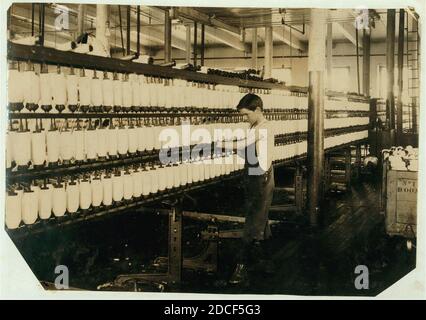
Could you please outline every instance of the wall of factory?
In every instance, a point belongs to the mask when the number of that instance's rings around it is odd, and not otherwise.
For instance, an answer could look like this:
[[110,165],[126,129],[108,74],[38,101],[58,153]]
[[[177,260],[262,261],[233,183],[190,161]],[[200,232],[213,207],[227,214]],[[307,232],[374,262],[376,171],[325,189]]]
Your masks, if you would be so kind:
[[[274,68],[291,68],[291,77],[292,81],[291,85],[304,86],[308,86],[308,60],[307,53],[292,49],[290,59],[290,46],[274,44]],[[250,53],[245,53],[229,47],[219,47],[215,48],[208,48],[205,53],[205,66],[228,69],[238,69],[251,68],[251,58]],[[348,82],[348,90],[352,92],[357,92],[357,74],[356,47],[351,43],[335,43],[333,46],[333,57],[332,61],[333,67],[349,67],[349,78],[343,80]],[[386,59],[385,55],[386,49],[386,44],[374,42],[371,45],[370,76],[370,91],[372,96],[378,96],[378,66],[386,66]],[[179,63],[185,62],[185,52],[181,50],[173,49],[173,58]],[[361,92],[362,90],[362,50],[360,47],[359,52],[360,80]],[[164,56],[164,51],[158,51],[154,58],[157,64]],[[262,57],[264,53],[264,46],[258,48],[258,55]],[[260,68],[263,64],[263,58],[259,58],[258,62]],[[201,57],[198,53],[198,62]],[[395,56],[395,62],[397,61]]]

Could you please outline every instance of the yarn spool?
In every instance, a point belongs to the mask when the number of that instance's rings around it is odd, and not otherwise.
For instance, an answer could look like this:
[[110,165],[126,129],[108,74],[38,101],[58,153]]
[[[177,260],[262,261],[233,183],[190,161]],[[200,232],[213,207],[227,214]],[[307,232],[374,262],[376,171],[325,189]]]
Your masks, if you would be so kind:
[[185,163],[183,162],[181,163],[180,163],[178,168],[179,168],[180,181],[180,185],[183,186],[185,186],[188,182],[188,178],[187,167]]
[[80,202],[80,198],[79,200],[80,194],[79,185],[76,181],[72,181],[67,184],[66,188],[67,200],[67,212],[69,213],[73,213],[77,212]]
[[60,154],[60,136],[59,131],[55,129],[51,129],[46,132],[47,150],[47,160],[49,164],[55,164],[58,162]]
[[[151,188],[150,193],[155,194],[159,191],[159,175],[160,169],[159,171],[159,166],[158,166],[151,168],[149,171],[149,175],[150,179],[147,180],[150,181],[151,185]],[[145,186],[145,183],[144,184]]]
[[38,106],[40,99],[40,80],[38,75],[32,70],[27,70],[29,71],[24,72],[24,89],[23,87],[24,95],[24,101],[26,105],[26,108],[30,111],[35,111],[38,107]]
[[130,112],[133,105],[133,97],[132,86],[130,82],[127,77],[124,77],[124,80],[122,84],[122,90],[123,94],[122,98],[123,102],[122,107],[123,105],[123,111],[126,112]]
[[140,126],[138,126],[136,130],[137,132],[137,139],[138,143],[137,150],[138,152],[142,152],[146,150],[146,134],[145,136],[146,131],[146,127]]
[[75,160],[78,161],[83,161],[85,158],[85,136],[84,131],[79,128],[76,129],[72,131],[72,135],[74,139],[75,151]]
[[103,106],[107,108],[107,112],[113,108],[114,104],[114,89],[113,80],[108,78],[108,74],[106,73],[104,74],[104,78],[102,81],[102,90],[103,102]]
[[38,207],[37,205],[39,200],[38,195],[39,197],[38,187],[32,185],[31,189],[28,189],[24,191],[22,198],[22,221],[26,224],[32,224],[36,222],[38,215]]
[[[63,73],[51,73],[50,82],[51,87],[51,91],[53,98],[53,106],[54,104],[56,110],[60,112],[62,112],[65,108],[65,106],[67,102],[67,84],[66,79]],[[58,72],[60,72],[59,70],[58,68]]]
[[134,154],[138,151],[139,141],[138,127],[130,126],[127,131],[128,135],[128,152],[132,154]]
[[193,176],[192,165],[191,161],[189,161],[185,163],[187,175],[187,184],[192,184],[193,182]]
[[160,166],[156,169],[158,176],[158,191],[164,191],[167,187],[167,171],[166,167]]
[[31,133],[28,131],[18,131],[13,135],[13,139],[16,147],[14,149],[13,147],[14,159],[15,161],[18,166],[26,168],[31,159],[31,139],[32,141]]
[[154,129],[154,149],[157,150],[161,150],[162,146],[162,141],[160,139],[160,135],[162,131],[165,127],[161,126],[155,126]]
[[154,150],[155,146],[155,127],[151,126],[147,126],[149,127],[144,127],[145,141],[145,148],[147,151],[151,151]]
[[113,195],[113,200],[116,202],[118,202],[122,200],[124,195],[124,180],[120,172],[116,172],[112,177]]
[[112,178],[110,174],[109,174],[102,176],[103,195],[103,202],[102,200],[103,205],[108,206],[112,205],[113,197],[113,189]]
[[105,158],[107,155],[108,143],[108,129],[104,128],[98,128],[97,130],[96,128],[97,142],[97,156],[100,158]]
[[63,161],[69,161],[73,158],[74,158],[76,153],[75,140],[72,134],[72,132],[67,129],[63,131],[62,131],[59,136],[60,137],[59,142],[60,140],[60,156]]
[[49,73],[40,73],[40,105],[42,109],[46,112],[50,111],[52,107],[52,95],[51,90],[50,77]]
[[84,139],[85,151],[87,159],[93,160],[96,159],[97,155],[97,142],[98,144],[97,137],[97,133],[95,129],[89,127],[89,128],[84,131]]
[[24,97],[24,93],[25,87],[23,86],[24,80],[24,74],[20,72],[16,69],[10,69],[8,76],[8,100],[11,111],[17,111],[23,108]]
[[191,164],[190,168],[192,173],[192,182],[195,183],[199,182],[200,180],[200,174],[199,165],[200,165],[198,161],[192,161]]
[[204,180],[209,180],[211,178],[210,175],[210,163],[211,161],[207,159],[205,159],[202,161],[202,165],[204,168]]
[[122,172],[123,182],[123,197],[125,200],[129,200],[132,199],[133,195],[133,178],[130,172],[128,171],[124,171]]
[[34,165],[39,166],[43,165],[46,160],[46,135],[44,130],[42,131],[38,131],[32,132],[31,137],[31,160],[33,164]]
[[150,106],[150,93],[149,88],[150,88],[149,84],[148,84],[145,76],[141,75],[139,75],[139,85],[140,89],[139,92],[139,97],[140,103],[142,107],[146,107]]
[[175,164],[171,167],[173,168],[172,173],[173,171],[173,182],[174,180],[173,187],[175,188],[179,187],[181,184],[181,182],[180,169],[178,164]]
[[80,201],[80,209],[85,210],[89,209],[92,202],[92,194],[90,181],[88,178],[84,178],[79,181],[80,189],[79,197]]
[[133,196],[134,198],[138,198],[142,195],[143,187],[142,176],[142,172],[138,170],[134,170],[131,174],[133,183]]
[[53,214],[57,217],[63,217],[66,211],[67,200],[65,188],[64,184],[60,183],[56,183],[58,184],[54,184],[52,194],[52,208]]
[[[91,101],[91,87],[92,89],[91,82],[92,78],[91,80],[88,76],[81,75],[78,80],[79,80],[78,86],[79,90],[79,101],[81,108],[82,112],[87,112],[89,108]],[[83,72],[84,74],[84,69]]]
[[152,181],[152,174],[151,170],[147,170],[145,167],[141,173],[142,189],[142,194],[143,196],[147,196],[149,195],[151,191]]
[[101,112],[102,108],[103,100],[103,92],[102,88],[103,80],[97,76],[95,71],[94,76],[91,80],[91,102],[94,111]]
[[71,112],[75,112],[77,110],[78,102],[78,83],[79,79],[77,75],[73,74],[69,74],[66,79],[67,97],[68,108]]
[[140,97],[140,93],[141,87],[140,89],[139,79],[137,74],[131,74],[129,77],[130,85],[131,83],[132,97],[132,111],[136,112],[140,110],[141,102]]
[[118,152],[121,156],[125,156],[129,150],[129,143],[128,128],[123,126],[124,127],[119,127],[117,135],[118,135]]
[[21,199],[20,195],[16,192],[15,191],[11,191],[6,194],[6,201],[5,222],[8,229],[15,229],[19,227],[21,221],[22,213],[22,206]]
[[107,130],[108,144],[108,154],[110,157],[114,157],[117,156],[118,150],[118,129],[111,127]]
[[53,205],[52,196],[53,198],[53,187],[50,183],[49,185],[44,185],[40,187],[39,196],[38,206],[39,216],[41,220],[49,219],[52,213]]
[[158,107],[159,105],[158,99],[159,99],[158,95],[159,93],[157,87],[158,89],[158,85],[155,83],[150,82],[148,89],[149,91],[149,106],[154,107]]
[[115,75],[115,77],[113,81],[113,85],[114,103],[114,108],[118,111],[119,109],[120,111],[123,104],[123,85],[121,80],[119,80],[118,75]]
[[101,204],[103,200],[103,185],[100,176],[96,176],[91,179],[91,190],[92,206],[95,207],[99,207]]
[[164,170],[167,178],[166,183],[166,189],[172,189],[174,185],[174,177],[173,166],[170,164],[163,169]]

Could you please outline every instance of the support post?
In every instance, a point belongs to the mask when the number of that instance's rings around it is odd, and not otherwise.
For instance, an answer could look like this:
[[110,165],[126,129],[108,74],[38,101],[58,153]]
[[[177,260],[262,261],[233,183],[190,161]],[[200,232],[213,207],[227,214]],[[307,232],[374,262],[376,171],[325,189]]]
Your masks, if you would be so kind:
[[387,118],[390,130],[395,130],[395,110],[394,85],[394,62],[395,40],[395,9],[387,9],[387,22],[386,57],[387,79],[387,99],[386,104],[387,114]]
[[204,62],[205,48],[205,26],[203,23],[201,26],[201,47],[200,60],[201,66],[204,66]]
[[404,37],[405,15],[405,10],[400,8],[399,15],[399,24],[398,47],[398,83],[397,116],[397,132],[396,136],[398,145],[400,145],[403,131],[403,105],[402,101],[403,79],[403,70],[404,48]]
[[370,29],[364,29],[363,32],[363,86],[363,91],[364,95],[369,96],[370,96],[370,51],[371,33]]
[[126,54],[129,55],[131,54],[131,32],[131,6],[129,5],[127,6],[126,17]]
[[86,8],[85,4],[80,4],[78,5],[77,24],[77,37],[84,33],[84,21]]
[[303,194],[303,171],[300,165],[297,165],[294,177],[295,191],[295,202],[296,210],[297,214],[301,214],[303,211],[303,201],[304,203]]
[[361,155],[361,146],[362,145],[358,144],[356,146],[356,169],[355,176],[356,174],[356,179],[359,179],[361,174],[361,160],[362,162]]
[[193,52],[194,50],[193,59],[193,63],[195,67],[197,64],[197,22],[194,22],[194,45]]
[[327,82],[327,89],[332,89],[332,23],[327,23],[327,41],[326,45],[327,57],[327,64],[326,62],[327,70],[327,76],[326,74]]
[[252,32],[252,68],[256,70],[258,70],[258,35],[257,33],[258,29],[253,27]]
[[345,151],[345,174],[346,190],[349,191],[350,191],[351,187],[351,147],[349,146]]
[[188,63],[188,65],[191,61],[191,27],[190,25],[186,25],[186,63]]
[[141,27],[140,18],[140,7],[138,4],[137,9],[137,42],[136,47],[137,45],[136,52],[136,56],[139,57],[140,55],[140,25]]
[[320,204],[323,194],[323,179],[324,157],[324,81],[325,59],[326,50],[325,46],[326,24],[327,10],[314,8],[311,11],[311,22],[309,40],[309,56],[308,60],[309,80],[308,111],[308,145],[307,154],[308,176],[308,204],[309,218],[311,226],[317,226],[320,209]]
[[272,74],[273,54],[273,31],[272,27],[265,27],[265,50],[264,57],[265,55],[264,62],[265,69],[264,78],[267,78],[265,79],[271,78]]
[[97,4],[96,7],[96,38],[101,42],[104,47],[104,48],[108,55],[110,54],[109,43],[106,33],[107,24],[108,20],[108,5],[101,4]]
[[172,38],[171,21],[170,14],[169,10],[165,10],[165,21],[164,42],[164,62],[167,63],[171,62],[172,58],[172,42],[171,44]]

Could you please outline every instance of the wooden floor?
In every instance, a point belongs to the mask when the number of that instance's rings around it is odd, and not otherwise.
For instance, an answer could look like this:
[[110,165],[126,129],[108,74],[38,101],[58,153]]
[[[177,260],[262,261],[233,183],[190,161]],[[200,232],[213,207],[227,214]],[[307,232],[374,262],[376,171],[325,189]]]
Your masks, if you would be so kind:
[[[415,251],[407,252],[404,239],[391,239],[386,236],[384,230],[384,216],[380,213],[378,184],[373,181],[363,181],[353,184],[350,193],[328,195],[322,210],[323,215],[322,224],[318,231],[290,223],[278,226],[274,230],[272,257],[276,272],[272,276],[258,272],[251,275],[249,287],[235,287],[226,285],[226,281],[232,271],[232,266],[221,265],[221,273],[210,283],[201,277],[195,282],[187,284],[185,291],[194,292],[249,293],[315,295],[376,295],[402,277],[415,267]],[[357,265],[364,265],[369,268],[369,290],[357,290],[354,285],[355,275],[354,270]],[[222,242],[222,261],[230,261],[239,245],[235,241]]]

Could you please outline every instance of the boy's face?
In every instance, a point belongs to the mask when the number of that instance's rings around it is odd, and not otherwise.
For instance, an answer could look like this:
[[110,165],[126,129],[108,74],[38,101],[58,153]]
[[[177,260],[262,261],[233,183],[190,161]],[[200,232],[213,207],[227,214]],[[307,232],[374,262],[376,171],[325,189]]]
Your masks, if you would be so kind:
[[241,114],[245,116],[245,118],[250,125],[252,125],[256,123],[258,119],[260,111],[260,109],[258,108],[254,111],[244,108],[242,108],[239,110],[240,114]]

